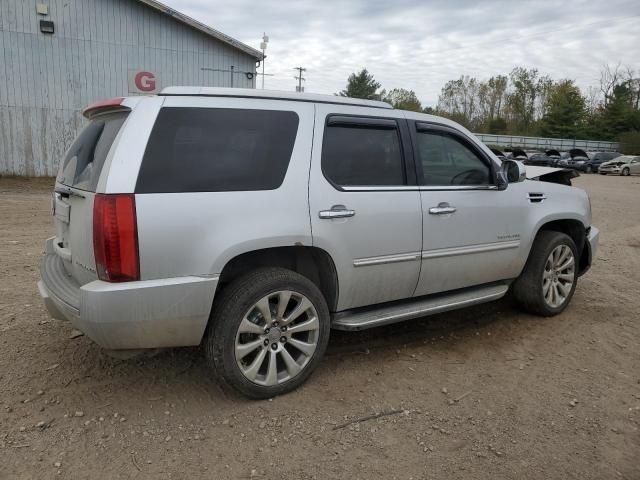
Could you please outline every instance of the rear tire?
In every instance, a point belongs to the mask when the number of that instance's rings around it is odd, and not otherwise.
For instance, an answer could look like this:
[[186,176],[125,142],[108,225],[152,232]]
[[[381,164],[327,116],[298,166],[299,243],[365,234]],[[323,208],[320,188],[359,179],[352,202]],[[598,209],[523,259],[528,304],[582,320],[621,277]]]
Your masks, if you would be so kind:
[[578,256],[575,244],[571,237],[561,232],[549,231],[540,231],[537,236],[524,269],[520,276],[513,284],[513,293],[520,306],[528,312],[543,316],[553,316],[562,312],[568,305],[574,293],[577,283],[578,266],[577,262]]
[[206,357],[216,374],[224,383],[250,398],[259,399],[270,398],[294,390],[308,378],[322,359],[329,341],[330,317],[326,301],[317,286],[307,278],[295,272],[280,268],[267,268],[254,271],[237,279],[225,288],[215,300],[209,326],[204,341]]
[[593,169],[589,164],[585,169],[585,173],[589,174],[592,173]]

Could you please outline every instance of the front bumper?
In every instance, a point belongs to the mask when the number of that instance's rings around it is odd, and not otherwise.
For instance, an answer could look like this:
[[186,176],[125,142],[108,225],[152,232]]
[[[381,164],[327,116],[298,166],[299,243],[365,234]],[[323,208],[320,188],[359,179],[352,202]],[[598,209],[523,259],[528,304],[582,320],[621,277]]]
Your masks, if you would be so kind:
[[587,272],[590,268],[596,255],[598,249],[599,243],[599,230],[595,227],[591,226],[589,229],[581,259],[580,266],[579,275],[582,275]]
[[207,325],[219,276],[206,277],[194,276],[120,283],[112,283],[96,280],[81,286],[67,274],[62,261],[52,250],[50,238],[47,242],[47,251],[41,263],[41,279],[37,284],[46,307],[52,317],[67,320],[103,348],[115,350],[171,347],[199,345]]

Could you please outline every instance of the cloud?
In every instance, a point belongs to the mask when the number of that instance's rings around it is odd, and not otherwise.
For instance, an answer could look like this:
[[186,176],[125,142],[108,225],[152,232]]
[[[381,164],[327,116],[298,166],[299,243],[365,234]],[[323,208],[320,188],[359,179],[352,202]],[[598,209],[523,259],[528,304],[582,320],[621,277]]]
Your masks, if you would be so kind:
[[343,89],[349,74],[366,66],[386,89],[401,87],[414,89],[425,105],[435,105],[441,88],[446,81],[464,74],[484,79],[496,74],[506,74],[516,65],[536,68],[556,79],[572,78],[584,89],[597,83],[602,65],[621,62],[640,72],[637,53],[640,42],[640,4],[635,0],[612,0],[605,2],[590,2],[581,0],[520,2],[505,0],[456,0],[402,0],[393,2],[378,0],[321,0],[273,1],[237,0],[231,3],[208,0],[164,0],[166,4],[256,48],[264,31],[270,36],[265,69],[274,77],[266,77],[266,88],[295,90],[294,66],[306,66],[306,91],[331,94]]

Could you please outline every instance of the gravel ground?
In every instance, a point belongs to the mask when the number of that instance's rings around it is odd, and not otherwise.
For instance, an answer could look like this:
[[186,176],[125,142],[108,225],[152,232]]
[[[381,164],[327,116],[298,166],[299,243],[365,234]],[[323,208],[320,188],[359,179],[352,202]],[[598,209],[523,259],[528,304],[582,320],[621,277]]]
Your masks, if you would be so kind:
[[326,360],[306,385],[292,394],[266,401],[249,401],[221,390],[204,366],[199,348],[178,349],[145,359],[122,361],[111,359],[83,335],[75,338],[70,324],[49,318],[35,287],[44,239],[52,233],[50,210],[51,180],[0,179],[0,478],[262,478],[303,479],[349,478],[600,479],[640,479],[640,200],[640,179],[589,175],[574,182],[591,194],[595,223],[601,230],[601,245],[594,268],[581,279],[571,306],[559,317],[543,319],[519,312],[508,300],[357,334],[334,332]]

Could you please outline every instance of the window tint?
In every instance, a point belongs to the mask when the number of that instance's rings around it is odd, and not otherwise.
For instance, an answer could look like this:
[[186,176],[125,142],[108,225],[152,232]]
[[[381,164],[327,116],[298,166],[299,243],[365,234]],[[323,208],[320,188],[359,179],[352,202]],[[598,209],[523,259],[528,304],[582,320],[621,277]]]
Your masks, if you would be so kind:
[[450,135],[432,132],[417,132],[417,146],[418,160],[422,169],[422,185],[433,186],[472,185],[488,185],[491,181],[490,167],[474,152],[468,147]]
[[397,186],[406,184],[403,160],[400,145],[398,130],[393,128],[389,129],[343,125],[328,125],[325,130],[322,153],[322,168],[326,177],[335,184],[342,186]]
[[136,193],[199,192],[269,190],[278,188],[283,182],[291,156],[298,128],[298,116],[295,112],[239,109],[162,108],[152,130],[142,163],[136,187]]
[[102,115],[92,121],[82,130],[69,149],[61,165],[57,179],[60,183],[80,189],[90,191],[95,191],[107,155],[114,141],[128,114],[121,112]]

